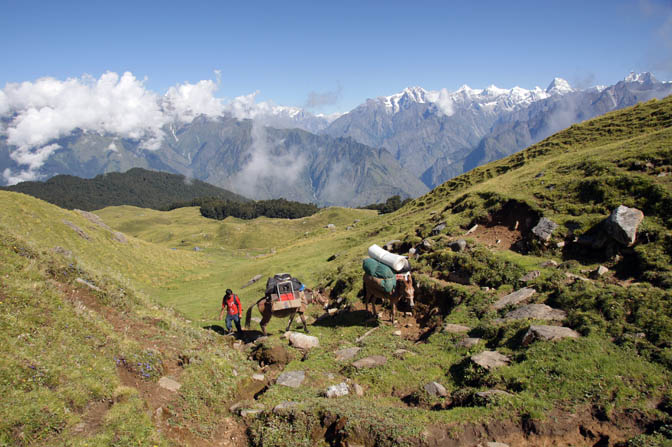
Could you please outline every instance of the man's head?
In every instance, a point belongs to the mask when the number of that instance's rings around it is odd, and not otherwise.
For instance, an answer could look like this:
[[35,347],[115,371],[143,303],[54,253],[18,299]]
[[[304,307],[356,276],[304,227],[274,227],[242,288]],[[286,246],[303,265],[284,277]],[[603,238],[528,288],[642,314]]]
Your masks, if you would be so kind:
[[227,296],[233,295],[231,294],[233,293],[231,289],[226,289],[225,293],[226,295]]

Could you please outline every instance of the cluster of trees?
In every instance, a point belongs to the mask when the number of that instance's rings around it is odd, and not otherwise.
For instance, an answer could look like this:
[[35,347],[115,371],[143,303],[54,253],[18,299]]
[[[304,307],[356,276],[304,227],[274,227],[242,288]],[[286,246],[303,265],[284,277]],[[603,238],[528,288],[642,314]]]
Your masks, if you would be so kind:
[[224,219],[229,216],[244,219],[253,219],[262,216],[273,218],[299,218],[309,216],[316,213],[319,209],[316,205],[290,201],[283,199],[268,200],[249,202],[242,202],[226,200],[214,200],[204,201],[200,206],[201,215],[205,217],[220,220]]
[[412,199],[408,198],[402,201],[400,195],[395,195],[388,198],[384,203],[372,204],[361,207],[361,209],[366,209],[377,210],[380,214],[384,214],[393,212],[399,209]]
[[[169,204],[180,203],[184,204],[199,200],[203,197],[215,198],[219,200],[234,200],[243,202],[249,200],[237,194],[195,179],[187,179],[182,175],[134,168],[124,173],[114,172],[100,175],[90,180],[69,175],[58,175],[44,182],[23,182],[13,186],[0,188],[11,191],[24,193],[67,209],[79,209],[90,211],[101,209],[108,206],[129,205],[160,210],[173,209],[177,207]],[[197,206],[198,204],[180,206]]]

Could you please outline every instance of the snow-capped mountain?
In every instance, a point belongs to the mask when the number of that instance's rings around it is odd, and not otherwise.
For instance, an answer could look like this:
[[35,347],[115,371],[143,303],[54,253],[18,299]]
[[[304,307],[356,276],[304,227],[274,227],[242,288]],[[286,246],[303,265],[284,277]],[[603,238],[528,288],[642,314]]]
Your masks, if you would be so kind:
[[418,87],[408,88],[397,94],[369,100],[331,123],[324,132],[333,136],[349,136],[372,147],[384,147],[394,154],[402,166],[421,179],[430,188],[479,165],[505,156],[520,150],[574,123],[614,110],[654,98],[662,98],[672,93],[672,82],[659,82],[650,73],[632,74],[613,86],[598,86],[583,90],[575,89],[564,79],[554,78],[545,90],[539,87],[530,90],[517,87],[503,89],[493,85],[484,89],[474,89],[465,85],[452,93],[446,90],[430,91]]

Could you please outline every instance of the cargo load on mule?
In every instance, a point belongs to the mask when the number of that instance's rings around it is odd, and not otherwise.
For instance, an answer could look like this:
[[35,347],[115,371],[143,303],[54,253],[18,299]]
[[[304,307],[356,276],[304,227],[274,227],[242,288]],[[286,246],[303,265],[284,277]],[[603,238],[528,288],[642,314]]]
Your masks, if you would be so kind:
[[397,275],[405,274],[410,271],[410,264],[407,258],[391,253],[375,244],[368,248],[369,257],[363,261],[363,268],[365,273],[373,277],[387,293],[391,293],[395,288],[397,280]]
[[288,309],[295,309],[301,307],[301,297],[300,293],[304,288],[303,284],[298,280],[287,273],[281,273],[267,279],[265,295],[267,300],[271,302],[273,311]]

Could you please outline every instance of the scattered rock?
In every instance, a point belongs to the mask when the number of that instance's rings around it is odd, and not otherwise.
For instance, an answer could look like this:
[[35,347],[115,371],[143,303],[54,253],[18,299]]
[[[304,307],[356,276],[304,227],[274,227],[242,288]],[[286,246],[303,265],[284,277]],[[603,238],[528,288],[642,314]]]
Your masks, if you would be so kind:
[[465,234],[466,235],[468,235],[474,232],[475,232],[479,225],[477,224],[476,224],[470,228]]
[[258,409],[244,409],[239,412],[241,417],[254,416],[261,413],[264,410]]
[[267,365],[275,364],[286,365],[291,359],[288,350],[282,345],[269,346],[262,342],[259,342],[254,348],[252,352],[252,357],[258,362]]
[[457,346],[460,347],[466,348],[468,349],[478,344],[482,339],[480,338],[472,338],[468,337],[463,339],[457,343]]
[[529,272],[522,277],[520,279],[521,282],[528,282],[535,279],[539,277],[541,273],[537,270],[535,270]]
[[587,278],[569,272],[565,272],[565,277],[572,281],[580,280],[582,281],[591,282],[591,280]]
[[628,246],[632,245],[635,241],[638,228],[644,217],[643,212],[635,208],[630,208],[620,204],[605,221],[605,229],[608,234],[619,243]]
[[181,388],[181,384],[178,382],[168,377],[164,376],[159,379],[158,384],[161,388],[163,388],[172,392],[176,392]]
[[253,380],[260,381],[265,381],[265,376],[262,374],[254,374],[252,377]]
[[342,383],[328,387],[325,393],[327,398],[333,398],[345,396],[349,394],[349,390],[346,383],[342,382]]
[[76,225],[68,220],[64,219],[61,221],[66,225],[73,229],[79,236],[86,240],[90,240],[90,237],[81,229]]
[[460,252],[464,251],[467,247],[467,242],[463,239],[458,239],[460,240],[453,241],[447,246],[454,252]]
[[431,234],[433,235],[437,235],[441,233],[446,227],[446,223],[444,222],[442,222],[438,224],[431,230]]
[[360,221],[360,219],[356,219],[352,222],[355,224],[359,223]]
[[387,362],[387,358],[385,356],[377,355],[363,358],[351,364],[357,369],[363,369],[370,368],[383,365]]
[[498,310],[503,308],[509,305],[515,305],[527,300],[536,293],[536,290],[531,288],[522,288],[501,298],[494,304],[493,303],[493,308]]
[[558,309],[554,309],[549,306],[542,304],[530,304],[514,310],[506,314],[503,320],[537,319],[538,320],[564,320],[566,317],[566,312]]
[[401,337],[400,336],[402,335],[402,331],[401,330],[397,330],[393,332],[393,335]]
[[510,361],[509,357],[506,356],[495,351],[485,351],[478,354],[471,356],[470,360],[477,365],[487,370],[490,370],[494,368],[508,365]]
[[364,390],[361,385],[355,383],[352,385],[353,391],[356,394],[354,395],[360,396],[360,397],[364,395]]
[[540,265],[543,268],[557,268],[559,264],[555,261],[553,260],[550,260],[546,261]]
[[346,348],[338,350],[334,352],[335,358],[338,361],[346,361],[350,360],[355,357],[362,348],[356,347],[349,347],[351,348]]
[[105,224],[101,218],[93,213],[77,209],[73,210],[77,212],[81,215],[88,220],[97,225],[109,231],[113,231],[112,230],[107,224]]
[[244,285],[240,288],[244,288],[248,287],[256,282],[262,278],[262,276],[261,274],[257,274],[252,278]]
[[330,223],[331,224],[328,224],[324,227],[331,230],[335,230],[336,228],[336,226],[335,225]]
[[362,341],[368,336],[379,328],[381,326],[377,326],[369,330],[355,340],[356,343],[360,343]]
[[556,242],[556,247],[559,248],[564,248],[566,244],[565,241],[561,241],[557,243]]
[[458,334],[468,332],[472,329],[471,328],[463,325],[455,324],[451,324],[449,323],[444,325],[443,330],[445,332]]
[[293,388],[298,388],[302,384],[305,379],[305,371],[291,371],[289,372],[284,372],[279,375],[276,381],[276,384],[285,386]]
[[197,246],[196,245],[193,249],[193,250],[199,252],[197,251],[201,251],[201,248]]
[[600,277],[604,275],[609,272],[609,269],[604,266],[600,265],[596,270],[592,272],[592,276],[596,278]]
[[299,333],[292,332],[289,337],[290,344],[295,347],[299,349],[308,350],[319,346],[319,339],[316,337]]
[[81,278],[76,278],[75,281],[76,282],[80,284],[84,285],[93,290],[97,292],[101,292],[102,290],[98,287],[96,286],[92,283],[88,281]]
[[557,326],[537,325],[532,325],[525,335],[522,342],[523,346],[529,345],[531,343],[536,340],[551,341],[560,340],[566,338],[576,338],[581,337],[579,333],[569,328]]
[[509,447],[509,445],[504,443],[496,442],[486,442],[485,447]]
[[348,225],[347,227],[346,225],[346,231],[349,231],[353,229],[354,227],[352,225]]
[[393,355],[398,358],[403,358],[407,355],[416,355],[416,354],[410,351],[403,349],[398,349],[394,351]]
[[430,396],[437,397],[446,397],[448,394],[444,386],[435,381],[425,384],[423,388]]
[[431,250],[433,246],[433,242],[432,241],[428,239],[424,239],[421,243],[421,248],[423,248],[425,250]]
[[294,408],[300,405],[296,402],[288,401],[284,401],[277,405],[273,408],[273,413],[277,413],[276,414],[285,412]]
[[536,235],[539,239],[545,242],[549,241],[553,233],[558,226],[556,223],[545,217],[542,217],[534,228],[532,228],[532,233]]
[[117,231],[113,232],[113,238],[117,241],[124,244],[128,242],[128,241],[124,234],[120,232],[115,232]]

